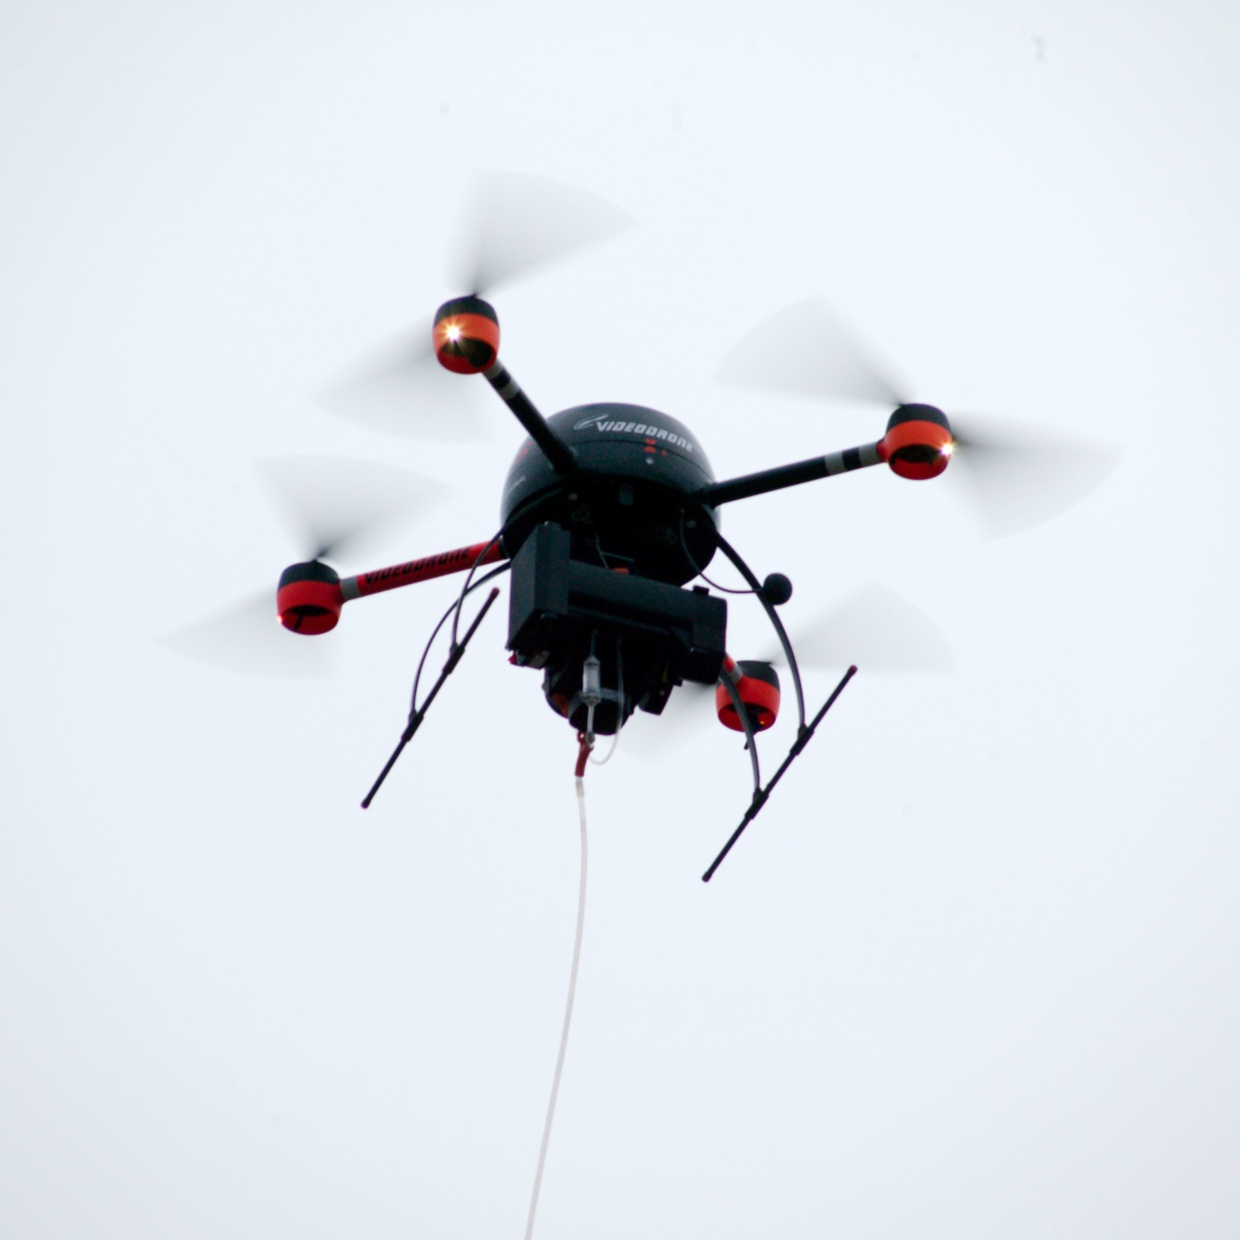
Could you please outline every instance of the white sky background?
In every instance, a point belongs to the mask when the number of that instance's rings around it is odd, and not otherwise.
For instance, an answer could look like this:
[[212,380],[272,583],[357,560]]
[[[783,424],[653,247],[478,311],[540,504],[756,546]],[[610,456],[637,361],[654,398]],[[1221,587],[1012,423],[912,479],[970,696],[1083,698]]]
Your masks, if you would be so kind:
[[[818,291],[946,409],[990,411],[1124,447],[1110,483],[1066,517],[1009,540],[985,542],[940,484],[913,487],[877,469],[728,508],[726,531],[761,574],[780,568],[797,584],[788,623],[874,579],[916,602],[951,639],[957,671],[924,678],[861,674],[710,887],[697,881],[749,797],[745,755],[712,719],[653,766],[629,752],[590,774],[591,884],[578,1008],[536,1234],[540,1237],[1232,1237],[1238,1228],[1237,769],[1234,411],[1239,303],[1237,11],[1218,0],[1176,5],[965,3],[926,4],[590,7],[581,5],[6,5],[0,30],[3,478],[9,560],[0,882],[0,1232],[9,1237],[516,1237],[524,1224],[569,967],[577,862],[572,733],[543,704],[536,674],[507,667],[499,607],[370,812],[356,806],[400,731],[412,667],[452,580],[350,606],[336,635],[342,674],[326,684],[246,679],[175,660],[154,639],[269,581],[296,555],[255,480],[256,456],[319,451],[402,462],[456,487],[440,511],[349,572],[489,537],[519,428],[494,401],[489,441],[464,445],[394,441],[329,418],[309,398],[352,360],[453,293],[441,273],[470,172],[492,166],[547,175],[606,195],[641,221],[609,248],[497,296],[508,363],[544,411],[604,398],[650,403],[691,424],[723,477],[878,438],[883,415],[719,388],[710,377],[734,339],[787,301]],[[734,606],[732,649],[762,639],[759,616]],[[835,681],[810,677],[812,705]]]

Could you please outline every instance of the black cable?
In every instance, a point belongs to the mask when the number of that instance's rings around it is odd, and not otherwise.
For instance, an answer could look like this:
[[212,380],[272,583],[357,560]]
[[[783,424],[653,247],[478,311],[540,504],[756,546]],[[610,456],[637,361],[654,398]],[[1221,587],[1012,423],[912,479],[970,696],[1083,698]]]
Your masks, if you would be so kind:
[[474,574],[493,547],[500,546],[503,532],[502,528],[483,548],[466,575],[465,581],[455,607],[455,614],[452,627],[452,647],[457,645],[458,628],[461,608],[467,595],[472,588],[470,584]]
[[730,698],[747,741],[746,747],[750,754],[754,788],[753,798],[755,802],[761,792],[762,784],[756,742],[756,735],[749,709],[743,701],[738,688],[727,671],[723,670],[720,675],[718,683],[724,687]]
[[408,721],[395,748],[361,804],[362,809],[368,808],[406,746],[418,730],[435,698],[449,676],[459,663],[469,643],[492,605],[500,594],[499,587],[492,587],[487,598],[469,625],[459,643],[453,646],[441,672],[421,708],[411,710]]
[[773,605],[766,596],[755,576],[740,555],[722,535],[716,532],[717,544],[750,584],[758,599],[766,611],[782,647],[792,675],[797,699],[800,730],[804,731],[806,724],[804,697],[798,664],[790,641]]
[[[416,712],[417,706],[417,694],[423,670],[434,641],[442,627],[454,612],[458,613],[466,595],[512,567],[507,561],[467,586],[459,598],[453,601],[438,622],[429,637],[416,670],[411,696],[411,713]],[[456,646],[455,631],[452,645]]]
[[742,589],[725,587],[715,582],[708,577],[689,549],[685,535],[685,514],[681,512],[678,527],[678,533],[681,549],[698,576],[710,586],[720,592],[725,594],[742,595],[757,593],[755,589]]

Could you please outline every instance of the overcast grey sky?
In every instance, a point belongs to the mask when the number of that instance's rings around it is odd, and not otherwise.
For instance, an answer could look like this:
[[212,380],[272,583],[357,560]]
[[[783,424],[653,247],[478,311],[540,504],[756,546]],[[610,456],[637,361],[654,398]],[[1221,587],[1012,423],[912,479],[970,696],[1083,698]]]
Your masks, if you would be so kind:
[[[920,397],[1122,447],[1120,468],[1090,500],[1038,530],[988,542],[942,485],[868,471],[729,508],[726,532],[759,571],[791,575],[790,624],[873,580],[917,604],[951,641],[956,671],[939,677],[860,675],[712,885],[697,881],[749,796],[746,756],[712,718],[653,763],[626,749],[588,776],[593,870],[577,1010],[536,1235],[565,1238],[1234,1236],[1239,1228],[1237,795],[1236,492],[1229,458],[1237,374],[1240,11],[1228,3],[834,3],[763,5],[403,4],[7,4],[0,19],[3,485],[13,599],[7,613],[0,883],[0,1231],[7,1237],[515,1237],[523,1229],[568,973],[578,860],[570,732],[544,705],[536,674],[506,665],[499,609],[370,812],[356,806],[400,731],[413,666],[452,580],[351,605],[333,636],[341,671],[321,684],[243,678],[174,659],[155,639],[274,579],[296,554],[257,481],[255,458],[312,451],[402,463],[453,487],[442,505],[349,572],[488,538],[519,429],[494,400],[478,443],[396,441],[331,418],[311,398],[368,348],[433,311],[470,174],[482,167],[543,174],[605,195],[640,221],[613,245],[497,296],[507,362],[544,411],[606,398],[654,405],[694,427],[721,478],[878,438],[883,414],[723,388],[711,376],[734,340],[782,304],[818,292],[910,376]],[[766,640],[757,609],[734,607],[733,651]],[[809,679],[815,702],[835,683],[830,669]]]

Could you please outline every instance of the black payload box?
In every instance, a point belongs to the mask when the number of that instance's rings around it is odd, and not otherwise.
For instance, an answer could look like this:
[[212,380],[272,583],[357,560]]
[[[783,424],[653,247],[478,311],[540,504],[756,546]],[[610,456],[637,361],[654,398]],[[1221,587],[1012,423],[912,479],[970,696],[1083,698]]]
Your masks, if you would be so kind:
[[512,562],[508,647],[524,665],[541,666],[550,652],[577,645],[593,631],[634,639],[639,646],[661,646],[666,656],[671,677],[711,685],[717,680],[725,653],[727,609],[725,601],[710,594],[704,587],[683,588],[620,571],[579,562],[570,558],[571,537],[564,528],[547,522],[534,530],[522,545]]

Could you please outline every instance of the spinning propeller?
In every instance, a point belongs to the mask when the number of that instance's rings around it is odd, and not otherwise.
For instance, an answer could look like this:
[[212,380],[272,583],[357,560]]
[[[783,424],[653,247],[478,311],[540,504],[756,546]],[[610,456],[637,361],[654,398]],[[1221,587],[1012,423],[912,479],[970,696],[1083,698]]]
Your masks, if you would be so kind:
[[[789,636],[801,670],[841,671],[854,661],[868,672],[904,674],[941,673],[953,670],[954,660],[947,638],[926,614],[898,593],[871,582],[830,607],[819,610],[790,627]],[[670,739],[673,745],[688,738],[709,716],[704,699],[711,694],[721,718],[735,715],[728,698],[715,687],[686,682],[674,692],[658,721],[640,725],[625,734],[624,745],[641,758],[653,760],[660,756]],[[786,657],[777,641],[763,646],[759,660],[743,660],[737,665],[749,677],[772,683],[770,672],[787,667]],[[779,674],[773,677],[776,704],[781,691]]]
[[[828,609],[820,610],[789,632],[798,663],[804,668],[840,670],[855,662],[869,671],[900,673],[937,673],[950,671],[955,666],[949,643],[937,626],[920,609],[894,591],[871,582]],[[783,664],[783,652],[774,645],[764,651],[764,662]]]
[[[950,443],[945,446],[953,464],[948,477],[961,477],[962,485],[955,487],[990,536],[1002,536],[1028,529],[1062,514],[1093,492],[1110,474],[1120,458],[1118,451],[983,417],[950,413]],[[822,399],[860,400],[904,410],[932,408],[910,404],[906,394],[909,386],[847,330],[815,297],[786,307],[758,325],[732,348],[716,374],[721,381],[763,390]]]
[[[605,241],[631,225],[631,218],[599,196],[540,177],[511,173],[489,172],[476,177],[450,262],[450,288],[477,298]],[[476,391],[475,384],[463,389],[436,361],[430,320],[404,333],[359,362],[320,396],[320,403],[331,412],[366,428],[409,437],[454,440],[477,438],[482,421],[461,396]],[[453,411],[452,417],[442,416],[445,406]]]
[[[439,484],[398,467],[345,458],[300,456],[269,459],[259,462],[260,475],[290,536],[307,559],[285,571],[286,575],[300,569],[305,576],[339,578],[324,561],[357,552],[371,539],[426,509],[446,490]],[[268,587],[193,625],[164,637],[163,647],[198,662],[227,670],[292,678],[314,678],[329,674],[333,649],[328,642],[294,640],[278,620],[276,591]]]

